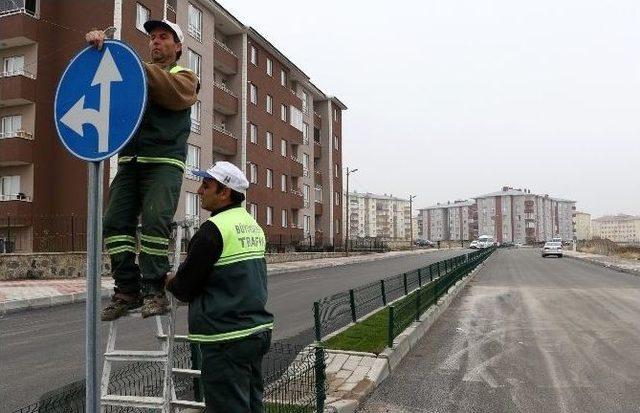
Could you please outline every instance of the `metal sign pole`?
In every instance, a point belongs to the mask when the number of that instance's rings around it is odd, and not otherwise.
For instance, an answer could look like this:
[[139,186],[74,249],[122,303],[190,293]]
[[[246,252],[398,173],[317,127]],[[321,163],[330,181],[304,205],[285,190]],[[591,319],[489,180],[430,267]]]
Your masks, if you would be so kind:
[[103,186],[102,182],[103,170],[103,161],[97,162],[88,162],[88,203],[87,226],[87,274],[86,321],[85,325],[86,337],[85,345],[86,375],[86,412],[100,412],[99,366],[98,364],[100,347],[100,332],[98,316],[100,305],[100,283],[102,263],[102,218]]

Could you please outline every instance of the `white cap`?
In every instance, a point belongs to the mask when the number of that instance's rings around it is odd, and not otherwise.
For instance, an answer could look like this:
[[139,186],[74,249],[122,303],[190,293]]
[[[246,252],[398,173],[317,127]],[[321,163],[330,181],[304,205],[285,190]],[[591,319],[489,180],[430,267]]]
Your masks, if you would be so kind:
[[184,42],[184,37],[183,33],[181,29],[177,24],[170,21],[166,19],[162,20],[149,20],[143,25],[148,34],[155,28],[158,27],[163,27],[173,32],[178,38],[180,43]]
[[217,161],[212,167],[205,171],[201,170],[194,170],[191,172],[195,175],[203,178],[214,179],[223,185],[228,187],[233,190],[241,193],[249,187],[249,183],[244,173],[232,163],[225,161]]

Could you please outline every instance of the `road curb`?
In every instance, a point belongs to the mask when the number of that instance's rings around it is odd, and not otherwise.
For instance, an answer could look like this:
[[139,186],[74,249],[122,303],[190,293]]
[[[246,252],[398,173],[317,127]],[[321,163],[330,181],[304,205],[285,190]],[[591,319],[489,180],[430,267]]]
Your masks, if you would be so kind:
[[588,257],[583,257],[565,254],[563,256],[573,259],[589,263],[603,267],[609,269],[637,276],[640,276],[640,270],[636,270],[628,268],[623,267],[618,265],[604,262]]
[[355,355],[372,358],[373,366],[354,390],[348,392],[347,397],[327,401],[324,413],[353,413],[386,378],[395,370],[402,360],[416,345],[464,287],[468,284],[492,257],[490,256],[467,275],[450,287],[446,294],[439,299],[437,303],[427,310],[420,318],[420,322],[415,322],[394,339],[394,345],[392,349],[387,348],[376,357],[372,357],[367,353],[332,350],[325,351],[331,354],[340,354]]

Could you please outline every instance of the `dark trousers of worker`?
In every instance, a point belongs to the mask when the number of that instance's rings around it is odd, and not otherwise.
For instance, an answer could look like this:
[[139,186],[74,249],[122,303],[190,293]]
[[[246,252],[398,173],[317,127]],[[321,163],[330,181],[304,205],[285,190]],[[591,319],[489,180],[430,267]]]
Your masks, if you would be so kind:
[[[119,165],[118,171],[110,187],[109,202],[103,223],[105,244],[111,259],[111,268],[117,292],[127,293],[140,292],[144,295],[162,292],[164,279],[169,270],[168,249],[172,222],[179,199],[183,173],[181,169],[168,164],[145,164],[133,162]],[[140,218],[141,228],[137,241],[135,232]],[[138,240],[140,253],[136,264],[137,245]]]
[[200,344],[202,359],[202,381],[205,395],[206,413],[264,413],[263,398],[262,360],[264,355],[269,351],[271,340],[271,331],[266,331],[241,339],[222,343]]

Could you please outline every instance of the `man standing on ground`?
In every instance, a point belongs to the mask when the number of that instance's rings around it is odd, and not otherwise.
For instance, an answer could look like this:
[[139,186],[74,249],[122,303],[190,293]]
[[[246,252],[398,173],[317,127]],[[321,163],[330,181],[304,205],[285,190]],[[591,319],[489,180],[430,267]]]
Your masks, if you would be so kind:
[[[152,63],[143,63],[147,77],[148,101],[140,127],[131,140],[119,154],[118,171],[109,191],[109,202],[103,224],[105,237],[104,241],[111,259],[111,267],[116,286],[112,301],[102,312],[102,321],[114,320],[126,314],[129,310],[142,306],[142,317],[164,314],[170,311],[163,287],[165,276],[169,270],[168,253],[170,226],[178,204],[186,158],[187,142],[190,131],[190,107],[196,102],[199,85],[197,76],[191,71],[176,64],[182,53],[183,33],[178,25],[169,21],[150,20],[143,25],[150,37],[149,46]],[[101,51],[105,38],[104,31],[96,30],[86,34],[86,41]],[[136,229],[140,215],[141,222],[139,266],[136,262]]]
[[202,374],[207,412],[224,413],[263,413],[263,397],[262,360],[270,347],[273,316],[265,308],[267,301],[267,278],[265,254],[265,237],[262,229],[241,204],[245,197],[243,193],[249,185],[244,173],[231,163],[222,161],[206,171],[193,171],[195,175],[204,178],[198,191],[202,208],[211,212],[211,217],[203,224],[190,241],[186,259],[180,266],[175,276],[168,278],[166,286],[179,300],[189,302],[189,339],[200,344],[202,356]]

